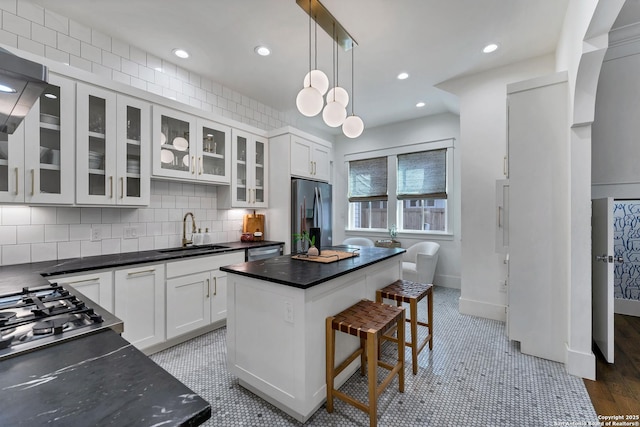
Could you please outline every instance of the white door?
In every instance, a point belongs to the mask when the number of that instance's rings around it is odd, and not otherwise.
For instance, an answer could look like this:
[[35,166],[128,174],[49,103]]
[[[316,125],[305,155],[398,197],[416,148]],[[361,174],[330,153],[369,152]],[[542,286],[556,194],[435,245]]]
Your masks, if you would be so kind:
[[613,198],[592,200],[592,302],[593,312],[592,316],[593,330],[593,338],[608,363],[614,363],[614,292],[613,288],[614,276],[613,219]]

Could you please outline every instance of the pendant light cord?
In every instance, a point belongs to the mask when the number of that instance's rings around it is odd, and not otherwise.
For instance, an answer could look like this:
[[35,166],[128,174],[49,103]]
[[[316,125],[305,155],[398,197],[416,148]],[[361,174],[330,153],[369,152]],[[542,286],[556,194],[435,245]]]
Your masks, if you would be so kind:
[[333,22],[333,48],[332,48],[334,73],[333,76],[334,87],[333,90],[333,100],[335,103],[336,90],[335,90],[338,85],[337,82],[337,48],[335,22]]
[[354,91],[355,93],[354,84],[354,48],[353,43],[351,47],[352,55],[352,65],[351,82],[352,90],[351,99],[351,103],[352,117],[354,114],[354,98],[355,100]]
[[311,34],[312,36],[311,25],[311,0],[309,0],[308,4],[309,6],[309,86],[312,87],[312,72],[311,74],[312,68],[312,55],[311,51],[312,47]]

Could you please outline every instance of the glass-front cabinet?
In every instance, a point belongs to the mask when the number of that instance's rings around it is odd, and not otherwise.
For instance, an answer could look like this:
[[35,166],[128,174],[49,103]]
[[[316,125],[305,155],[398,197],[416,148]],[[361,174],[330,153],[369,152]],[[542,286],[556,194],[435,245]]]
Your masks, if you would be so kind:
[[230,151],[231,130],[229,127],[213,122],[200,119],[196,122],[198,127],[197,179],[207,181],[221,183],[230,183],[231,170],[230,159]]
[[194,141],[196,125],[196,120],[193,116],[177,111],[158,106],[153,106],[153,131],[152,135],[153,175],[187,179],[196,179],[196,158],[197,152]]
[[52,73],[49,77],[49,84],[22,123],[13,134],[0,133],[0,202],[71,204],[74,198],[74,144],[75,82]]
[[229,127],[184,113],[159,106],[153,106],[153,176],[178,178],[219,183],[230,183],[230,139],[231,131]]
[[231,207],[267,207],[267,194],[266,190],[267,186],[268,171],[268,162],[267,139],[256,136],[252,134],[233,129],[232,147],[233,151],[232,158]]
[[76,145],[77,191],[76,198],[78,204],[103,204],[144,205],[149,204],[150,178],[148,167],[149,139],[149,105],[142,101],[92,86],[78,83],[77,92],[77,138]]

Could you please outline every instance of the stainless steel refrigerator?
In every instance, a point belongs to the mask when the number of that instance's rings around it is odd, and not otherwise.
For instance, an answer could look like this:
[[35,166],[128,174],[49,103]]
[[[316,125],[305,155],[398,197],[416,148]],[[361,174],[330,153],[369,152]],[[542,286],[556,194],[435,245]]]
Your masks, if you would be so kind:
[[320,228],[320,248],[332,246],[332,187],[330,184],[308,180],[300,179],[292,179],[291,221],[292,227],[291,253],[298,253],[306,250],[308,245],[304,246],[300,241],[296,242],[293,236],[295,234],[299,234],[303,231],[310,232],[312,228]]

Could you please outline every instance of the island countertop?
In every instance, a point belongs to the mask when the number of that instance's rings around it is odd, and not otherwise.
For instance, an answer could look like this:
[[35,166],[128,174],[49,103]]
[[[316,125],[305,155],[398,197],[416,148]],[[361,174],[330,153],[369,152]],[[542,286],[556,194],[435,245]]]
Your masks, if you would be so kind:
[[[306,289],[379,262],[403,253],[405,249],[397,248],[361,247],[359,251],[359,256],[343,259],[339,261],[328,263],[324,263],[295,259],[288,255],[262,260],[230,265],[221,268],[222,271],[303,289]],[[339,246],[326,249],[350,251],[358,248],[354,247]]]

